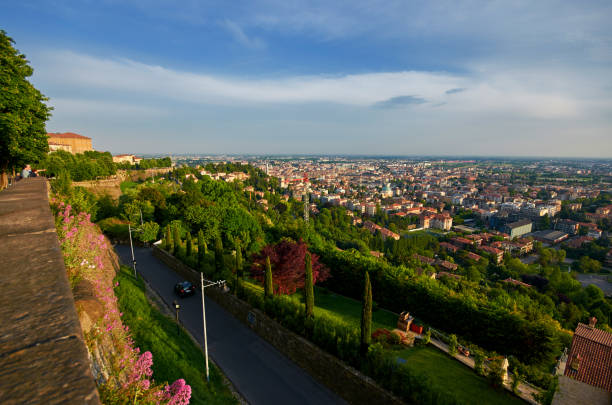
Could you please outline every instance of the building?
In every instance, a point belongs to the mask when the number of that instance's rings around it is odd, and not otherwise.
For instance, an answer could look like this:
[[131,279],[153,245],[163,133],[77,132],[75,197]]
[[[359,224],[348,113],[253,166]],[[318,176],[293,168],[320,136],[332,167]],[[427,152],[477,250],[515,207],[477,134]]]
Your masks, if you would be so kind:
[[546,230],[538,231],[532,234],[533,238],[544,243],[555,244],[559,243],[568,238],[568,234],[564,232],[560,231]]
[[447,231],[451,229],[453,220],[451,216],[447,213],[443,213],[441,214],[436,214],[430,221],[430,227],[438,229],[445,230]]
[[561,219],[563,220],[559,220],[556,224],[555,229],[561,231],[570,235],[575,235],[579,232],[580,224],[579,222],[571,220],[572,219]]
[[593,317],[589,321],[589,325],[579,323],[575,331],[565,369],[564,375],[583,383],[603,389],[609,392],[612,392],[612,333],[595,328],[597,319]]
[[140,161],[141,159],[136,157],[135,155],[129,154],[119,154],[121,155],[116,155],[112,157],[114,163],[129,163],[133,165]]
[[71,145],[66,144],[62,144],[54,142],[48,142],[49,148],[49,153],[54,152],[59,150],[63,150],[67,152],[72,153],[72,149]]
[[533,223],[530,220],[524,219],[504,225],[502,231],[509,234],[511,239],[524,235],[531,232]]
[[93,151],[91,138],[74,133],[67,132],[65,133],[48,133],[49,150],[52,150],[52,143],[54,150],[68,150],[72,153],[82,153],[86,151]]
[[504,252],[501,250],[493,247],[487,246],[481,246],[480,249],[485,252],[491,254],[496,261],[497,264],[501,263],[502,259],[503,261],[503,256]]

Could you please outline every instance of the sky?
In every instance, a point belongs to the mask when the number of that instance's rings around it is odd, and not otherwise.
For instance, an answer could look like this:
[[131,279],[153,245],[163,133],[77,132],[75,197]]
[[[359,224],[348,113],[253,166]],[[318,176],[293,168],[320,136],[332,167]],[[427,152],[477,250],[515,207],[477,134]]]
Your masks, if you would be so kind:
[[248,1],[144,0],[0,0],[0,28],[15,40],[15,47],[25,54],[35,71],[30,81],[48,97],[54,113],[47,125],[48,132],[75,132],[93,138],[94,149],[116,153],[440,155],[489,156],[612,157],[612,3],[608,1],[472,1],[252,0]]

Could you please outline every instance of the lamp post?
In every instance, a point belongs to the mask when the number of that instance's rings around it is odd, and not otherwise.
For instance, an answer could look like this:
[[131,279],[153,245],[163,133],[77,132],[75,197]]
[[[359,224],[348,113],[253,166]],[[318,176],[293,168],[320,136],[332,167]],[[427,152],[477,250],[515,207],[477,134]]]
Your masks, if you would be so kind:
[[177,331],[177,335],[180,334],[179,319],[179,312],[180,306],[176,300],[174,300],[173,303],[174,306],[176,311],[176,317]]
[[206,376],[207,382],[209,382],[209,364],[208,357],[207,336],[206,325],[205,304],[205,288],[218,285],[225,285],[226,281],[222,280],[214,282],[207,280],[205,281],[209,284],[204,285],[204,281],[203,273],[201,273],[201,287],[202,299],[203,319],[203,323],[204,345],[205,354]]
[[[132,236],[131,231],[132,233],[131,224],[132,223],[128,223],[129,237],[131,250],[133,266],[134,275],[135,279],[137,277],[136,272],[136,262],[134,254],[133,244],[132,240]],[[143,230],[141,229],[135,229],[134,232],[140,232]],[[141,219],[142,221],[142,216]]]

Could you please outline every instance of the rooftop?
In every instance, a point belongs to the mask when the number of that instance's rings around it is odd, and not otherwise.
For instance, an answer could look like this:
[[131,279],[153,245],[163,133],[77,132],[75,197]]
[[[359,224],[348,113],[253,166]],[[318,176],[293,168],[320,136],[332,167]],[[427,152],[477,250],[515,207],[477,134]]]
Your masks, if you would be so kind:
[[91,138],[81,135],[75,133],[67,132],[65,133],[48,133],[47,135],[50,137],[54,138],[73,139],[91,139]]

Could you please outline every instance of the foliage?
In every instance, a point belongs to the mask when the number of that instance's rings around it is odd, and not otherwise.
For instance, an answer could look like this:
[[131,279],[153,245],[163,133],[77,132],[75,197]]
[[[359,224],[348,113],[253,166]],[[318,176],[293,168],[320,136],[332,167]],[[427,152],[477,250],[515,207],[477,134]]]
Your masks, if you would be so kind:
[[489,362],[489,369],[487,375],[488,380],[493,387],[503,387],[503,374],[504,372],[502,366],[502,358],[495,358]]
[[362,306],[361,327],[360,329],[361,333],[361,346],[363,351],[366,352],[368,347],[371,342],[371,335],[372,313],[372,288],[368,272],[365,272],[364,287]]
[[189,259],[192,255],[192,251],[193,247],[192,244],[192,240],[191,233],[189,232],[187,233],[186,242],[186,255]]
[[474,363],[474,369],[477,375],[484,376],[485,372],[484,367],[484,363],[485,357],[482,351],[478,349],[473,351]]
[[6,35],[5,30],[0,30],[0,90],[0,150],[0,172],[2,176],[0,183],[0,189],[7,187],[7,172],[12,169],[21,169],[27,164],[34,163],[44,158],[48,150],[48,139],[45,127],[46,122],[50,116],[51,109],[45,103],[48,99],[28,81],[28,77],[32,76],[33,70],[29,65],[26,57],[13,47],[14,41]]
[[146,297],[144,284],[142,279],[134,279],[129,268],[123,266],[117,277],[119,284],[115,289],[120,309],[123,313],[123,322],[129,327],[135,343],[144,350],[151,351],[156,358],[152,368],[157,381],[173,381],[184,377],[189,383],[192,389],[191,404],[233,404],[237,402],[224,384],[222,375],[213,364],[210,368],[210,383],[207,384],[203,366],[204,358],[202,351],[189,337],[186,332],[176,334],[176,325],[173,319],[165,316],[149,303]]
[[107,177],[116,174],[116,168],[112,160],[112,156],[110,152],[87,151],[83,153],[74,154],[63,150],[59,150],[48,154],[40,163],[38,167],[45,169],[48,176],[56,176],[63,172],[67,172],[74,181],[94,180],[101,177]]
[[[264,264],[268,257],[272,264],[275,283],[275,294],[292,294],[299,288],[303,288],[305,280],[305,270],[304,266],[306,253],[308,252],[306,244],[301,240],[298,243],[288,239],[284,239],[278,243],[265,246],[260,253],[253,256],[252,261],[251,274],[257,280],[262,281],[265,269]],[[320,263],[316,254],[311,254],[311,261],[313,277],[313,285],[328,278],[330,272],[325,266]]]
[[449,352],[448,353],[452,356],[453,356],[457,354],[458,344],[457,336],[455,334],[451,334],[449,337],[448,348]]
[[107,235],[110,239],[127,241],[129,237],[128,232],[128,226],[127,221],[118,218],[112,217],[110,218],[106,218],[102,220],[97,223],[103,233]]
[[145,223],[140,227],[140,231],[136,234],[138,239],[143,242],[152,242],[156,240],[159,233],[159,226],[156,222],[150,221]]
[[220,237],[217,237],[215,240],[214,252],[215,264],[215,270],[217,275],[221,275],[223,272],[225,268],[225,266],[223,254],[223,246],[222,241]]
[[273,275],[270,261],[269,257],[270,256],[266,257],[264,281],[264,297],[266,298],[270,298],[273,294],[274,290],[273,283]]
[[306,317],[314,317],[314,292],[313,277],[311,259],[311,255],[308,251],[305,256],[305,278],[304,293],[305,301]]

